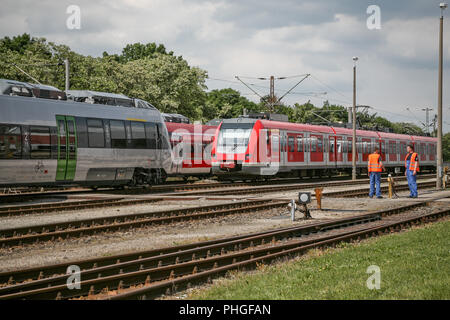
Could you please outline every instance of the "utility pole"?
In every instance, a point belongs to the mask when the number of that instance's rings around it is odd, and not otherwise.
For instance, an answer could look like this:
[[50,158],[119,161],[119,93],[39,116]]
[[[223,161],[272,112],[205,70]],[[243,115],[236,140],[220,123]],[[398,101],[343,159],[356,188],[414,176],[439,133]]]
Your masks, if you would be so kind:
[[[270,88],[269,97],[266,96],[264,97],[252,88],[246,83],[238,76],[234,76],[238,80],[254,93],[262,99],[260,100],[267,104],[271,112],[273,111],[273,107],[276,105],[288,94],[302,82],[311,75],[309,74],[302,74],[304,75],[299,75],[291,77],[279,77],[275,78],[274,76],[270,76],[270,78],[266,78],[262,77],[255,79],[262,80],[270,80]],[[278,99],[275,95],[274,88],[274,81],[277,80],[281,80],[289,78],[293,78],[295,77],[301,77],[303,78],[299,81]]]
[[64,60],[65,70],[65,89],[66,93],[68,91],[70,87],[69,72],[69,62],[68,58]]
[[442,145],[442,103],[443,69],[443,13],[448,4],[445,3],[440,3],[441,13],[440,21],[439,42],[439,61],[438,84],[438,119],[437,142],[437,162],[436,189],[442,189],[443,162]]
[[426,118],[425,127],[427,135],[429,135],[429,130],[430,126],[429,119],[429,111],[431,111],[434,109],[426,107],[428,108],[424,108],[421,110],[426,112]]
[[353,119],[352,124],[353,128],[352,143],[352,180],[356,180],[356,63],[358,59],[358,57],[353,57],[354,64],[353,69]]
[[270,79],[270,94],[269,98],[270,106],[270,111],[272,112],[274,104],[275,104],[275,100],[274,85],[274,80],[275,80],[274,76],[271,76]]

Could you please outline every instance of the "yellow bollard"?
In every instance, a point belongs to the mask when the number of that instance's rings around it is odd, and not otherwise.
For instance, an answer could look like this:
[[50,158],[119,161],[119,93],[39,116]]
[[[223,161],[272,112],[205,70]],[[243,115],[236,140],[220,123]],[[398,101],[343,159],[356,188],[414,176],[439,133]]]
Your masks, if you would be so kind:
[[392,199],[393,193],[392,182],[393,180],[391,174],[389,174],[388,177],[388,185],[389,195],[389,199]]
[[315,191],[315,193],[317,204],[318,209],[321,210],[321,197],[323,189],[324,188],[316,188]]

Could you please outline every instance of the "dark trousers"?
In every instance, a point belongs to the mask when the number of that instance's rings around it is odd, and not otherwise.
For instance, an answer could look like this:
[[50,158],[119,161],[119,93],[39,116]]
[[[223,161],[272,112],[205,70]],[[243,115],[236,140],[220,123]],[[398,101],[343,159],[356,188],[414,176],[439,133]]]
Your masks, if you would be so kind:
[[369,196],[371,197],[374,195],[375,191],[375,186],[376,188],[376,196],[379,197],[381,196],[381,189],[380,185],[381,181],[381,172],[370,172],[370,189]]

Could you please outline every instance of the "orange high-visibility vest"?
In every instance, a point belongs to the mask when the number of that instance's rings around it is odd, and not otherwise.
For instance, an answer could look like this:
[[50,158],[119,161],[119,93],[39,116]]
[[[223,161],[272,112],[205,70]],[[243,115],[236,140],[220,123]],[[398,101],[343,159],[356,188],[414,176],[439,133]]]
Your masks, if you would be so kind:
[[[419,172],[419,162],[415,160],[418,159],[418,154],[414,152],[411,154],[409,170],[412,171],[414,171],[415,166],[416,162],[417,162],[417,166],[416,171]],[[407,159],[409,154],[407,154],[405,158],[405,168],[407,168]]]
[[382,172],[382,168],[380,160],[381,155],[380,154],[372,153],[374,154],[370,154],[368,158],[368,171],[371,172]]

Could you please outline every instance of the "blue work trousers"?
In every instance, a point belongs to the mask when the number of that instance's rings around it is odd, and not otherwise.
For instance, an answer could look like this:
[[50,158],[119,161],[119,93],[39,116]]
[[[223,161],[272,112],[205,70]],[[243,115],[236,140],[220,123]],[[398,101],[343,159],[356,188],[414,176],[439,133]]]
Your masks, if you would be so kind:
[[370,172],[370,188],[369,197],[373,197],[373,196],[375,192],[375,185],[376,187],[376,196],[379,197],[381,196],[380,181],[381,183],[381,172]]
[[413,171],[411,170],[409,170],[410,165],[410,161],[407,161],[406,168],[406,175],[410,192],[410,196],[413,197],[417,197],[418,195],[417,185],[416,180],[416,175],[413,175]]

